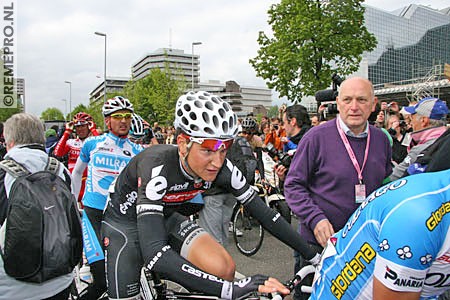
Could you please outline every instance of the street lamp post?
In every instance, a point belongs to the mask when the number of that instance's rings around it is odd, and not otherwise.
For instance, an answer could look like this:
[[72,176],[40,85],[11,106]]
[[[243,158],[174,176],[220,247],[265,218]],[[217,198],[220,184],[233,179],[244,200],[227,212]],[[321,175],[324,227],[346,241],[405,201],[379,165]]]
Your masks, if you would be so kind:
[[64,115],[64,120],[68,121],[67,120],[66,118],[67,114],[67,99],[62,99],[60,100],[65,102]]
[[[106,96],[107,90],[106,71],[106,67],[107,63],[106,64],[107,58],[107,37],[106,33],[99,32],[95,32],[96,35],[104,37],[104,104],[106,103],[107,99],[107,94]],[[104,130],[106,130],[106,124],[104,124]]]
[[201,43],[203,42],[192,42],[192,69],[191,67],[192,75],[192,89],[194,92],[194,46],[199,45],[203,44]]
[[[65,83],[69,84],[69,121],[71,121],[72,117],[72,87],[71,89],[72,82],[70,81],[65,81]],[[66,114],[67,116],[67,113]]]

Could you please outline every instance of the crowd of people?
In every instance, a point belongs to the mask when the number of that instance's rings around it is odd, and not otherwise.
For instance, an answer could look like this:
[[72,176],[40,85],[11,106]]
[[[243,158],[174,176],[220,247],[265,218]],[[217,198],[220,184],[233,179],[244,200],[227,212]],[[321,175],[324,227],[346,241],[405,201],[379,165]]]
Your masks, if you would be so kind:
[[[335,104],[338,114],[324,117],[321,109],[313,116],[300,104],[280,107],[279,116],[271,117],[250,115],[239,120],[227,102],[207,92],[190,92],[177,100],[174,126],[162,127],[156,121],[152,126],[135,112],[130,100],[119,96],[106,101],[102,110],[107,132],[100,133],[90,115],[79,112],[60,134],[57,127],[45,131],[39,119],[24,113],[15,115],[6,121],[4,133],[5,152],[1,158],[16,160],[32,172],[43,170],[48,154],[58,158],[67,165],[60,172],[70,172],[73,193],[82,211],[84,253],[94,281],[79,299],[97,299],[106,292],[112,299],[139,299],[140,270],[143,266],[181,284],[190,290],[203,292],[227,299],[236,299],[252,291],[289,293],[277,279],[262,275],[251,276],[240,282],[234,282],[235,262],[225,249],[231,208],[236,201],[242,202],[266,229],[294,250],[294,272],[309,264],[318,265],[319,253],[324,252],[312,295],[295,290],[294,299],[389,299],[415,299],[436,296],[446,291],[448,283],[428,280],[427,274],[438,272],[448,277],[449,230],[448,201],[449,192],[448,109],[445,102],[437,98],[426,98],[402,108],[396,102],[378,103],[371,81],[356,76],[342,82]],[[253,168],[263,180],[268,180],[263,157],[266,152],[276,163],[273,171],[291,209],[299,221],[298,232],[280,216],[265,205],[251,186],[254,180],[239,160],[230,155],[232,146],[245,147],[254,161]],[[39,285],[22,282],[6,274],[0,261],[0,299],[61,299],[67,299],[70,288],[70,273]],[[0,224],[5,228],[9,191],[14,181],[6,171],[0,168]],[[402,234],[397,227],[399,218],[412,226]],[[412,239],[428,240],[432,247],[416,246]],[[192,221],[188,216],[201,212],[199,221]],[[312,276],[304,283],[314,284]]]

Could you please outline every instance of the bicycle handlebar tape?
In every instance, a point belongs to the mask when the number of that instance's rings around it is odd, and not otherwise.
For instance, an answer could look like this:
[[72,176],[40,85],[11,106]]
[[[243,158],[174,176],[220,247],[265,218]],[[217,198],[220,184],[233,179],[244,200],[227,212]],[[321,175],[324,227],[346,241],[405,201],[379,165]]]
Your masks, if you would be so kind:
[[254,198],[244,204],[252,216],[258,220],[264,228],[281,241],[300,253],[304,258],[311,262],[316,261],[318,262],[320,255],[309,246],[309,245],[299,234],[281,215],[270,208],[263,202],[257,194]]

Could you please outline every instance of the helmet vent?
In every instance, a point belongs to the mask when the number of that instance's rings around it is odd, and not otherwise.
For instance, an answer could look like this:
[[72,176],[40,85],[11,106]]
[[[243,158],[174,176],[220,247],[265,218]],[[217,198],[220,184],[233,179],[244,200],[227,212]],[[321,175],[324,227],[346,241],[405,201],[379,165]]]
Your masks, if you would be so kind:
[[202,102],[197,100],[195,100],[194,103],[195,106],[199,108],[203,108]]

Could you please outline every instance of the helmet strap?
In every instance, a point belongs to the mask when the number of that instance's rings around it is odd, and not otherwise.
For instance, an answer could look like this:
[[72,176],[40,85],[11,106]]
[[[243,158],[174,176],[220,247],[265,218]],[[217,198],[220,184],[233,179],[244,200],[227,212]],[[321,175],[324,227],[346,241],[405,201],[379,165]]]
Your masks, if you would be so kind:
[[186,169],[187,172],[193,177],[195,182],[199,182],[202,180],[192,169],[189,165],[188,162],[188,156],[190,151],[193,144],[193,141],[191,141],[187,144],[186,148],[187,150],[185,155],[184,156],[180,156],[181,161],[182,159],[182,164]]

